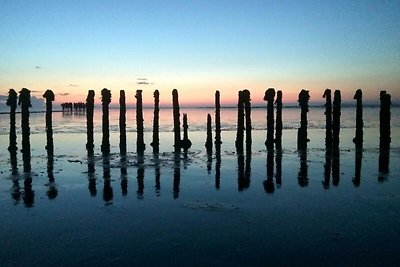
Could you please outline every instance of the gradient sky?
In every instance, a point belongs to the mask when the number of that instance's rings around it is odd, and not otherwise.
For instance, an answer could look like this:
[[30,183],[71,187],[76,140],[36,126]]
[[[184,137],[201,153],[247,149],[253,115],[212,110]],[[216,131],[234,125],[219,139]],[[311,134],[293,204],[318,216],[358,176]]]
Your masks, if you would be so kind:
[[[181,104],[202,103],[213,103],[215,89],[220,89],[223,103],[236,102],[237,91],[246,88],[251,91],[253,103],[261,103],[265,90],[270,86],[283,91],[285,102],[295,102],[301,87],[310,90],[311,101],[321,101],[324,88],[341,89],[344,100],[351,100],[356,89],[363,88],[365,100],[379,100],[379,90],[385,89],[390,92],[394,101],[400,100],[400,0],[395,0],[277,1],[217,1],[174,1],[70,0],[66,1],[10,0],[0,0],[0,95],[6,95],[10,88],[20,89],[26,87],[32,90],[34,95],[40,96],[48,87],[56,93],[56,101],[85,101],[87,89],[94,89],[99,99],[101,89],[105,87],[112,90],[114,103],[118,102],[119,89],[125,89],[131,102],[135,101],[135,89],[143,89],[144,103],[152,103],[152,92],[159,88],[161,95],[161,104],[168,105],[171,101],[172,88],[178,88]],[[149,85],[138,85],[139,78],[146,78]]]

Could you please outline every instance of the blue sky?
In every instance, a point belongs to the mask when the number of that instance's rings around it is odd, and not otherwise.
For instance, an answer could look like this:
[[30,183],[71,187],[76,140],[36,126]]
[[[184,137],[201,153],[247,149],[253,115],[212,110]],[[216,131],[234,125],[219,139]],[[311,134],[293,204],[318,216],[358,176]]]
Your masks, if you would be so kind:
[[[261,102],[264,91],[269,87],[281,88],[288,101],[295,101],[300,88],[310,89],[312,101],[320,101],[324,88],[341,89],[344,97],[350,99],[357,88],[363,88],[366,98],[378,99],[380,89],[387,89],[396,100],[400,95],[400,1],[190,1],[28,1],[0,0],[0,94],[5,95],[10,87],[18,89],[26,87],[39,92],[51,87],[59,95],[66,93],[83,100],[88,89],[100,90],[105,86],[117,94],[122,88],[133,94],[136,89],[144,89],[146,101],[151,102],[152,91],[158,88],[169,102],[172,88],[177,88],[184,102],[213,102],[213,94],[216,89],[221,90],[222,99],[233,102],[239,89],[248,88],[252,93],[252,101]],[[137,85],[138,78],[148,78],[149,85]]]

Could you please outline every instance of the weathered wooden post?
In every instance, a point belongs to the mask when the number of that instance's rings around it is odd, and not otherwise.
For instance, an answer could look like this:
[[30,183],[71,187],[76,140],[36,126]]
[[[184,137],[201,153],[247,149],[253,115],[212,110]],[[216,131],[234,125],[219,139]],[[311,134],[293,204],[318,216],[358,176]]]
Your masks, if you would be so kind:
[[309,104],[308,102],[310,97],[309,95],[309,91],[302,89],[300,93],[299,94],[298,102],[301,109],[301,118],[300,127],[298,130],[298,136],[297,145],[299,150],[306,150],[307,148],[307,142],[309,142],[307,131],[308,122],[307,119],[307,114],[309,110]]
[[221,139],[221,131],[220,112],[221,107],[220,102],[220,92],[217,90],[215,94],[215,124],[216,126],[215,131],[216,129],[215,137],[215,141],[216,147],[220,146],[222,142]]
[[326,89],[322,97],[326,99],[325,108],[326,125],[325,127],[326,131],[325,144],[327,150],[331,151],[332,145],[332,108],[331,91],[330,89]]
[[243,149],[244,129],[244,102],[243,91],[239,91],[238,94],[238,108],[237,127],[237,132],[235,144],[237,153],[239,154],[243,154]]
[[270,88],[266,90],[264,98],[264,101],[267,101],[267,138],[265,144],[267,148],[267,150],[269,150],[273,149],[274,143],[274,106],[275,90],[274,88]]
[[101,150],[103,154],[109,154],[110,152],[109,131],[109,105],[111,101],[111,91],[105,88],[101,91],[102,99],[102,141]]
[[185,112],[183,115],[183,140],[181,140],[180,145],[180,147],[184,149],[186,151],[190,148],[192,144],[188,137],[188,124],[187,115]]
[[243,91],[243,102],[245,113],[245,120],[246,140],[246,150],[251,150],[252,142],[252,131],[251,112],[251,105],[250,101],[251,101],[250,95],[250,91],[246,89],[244,90]]
[[[282,118],[282,92],[283,91],[279,90],[277,92],[277,97],[275,101],[276,107],[276,124],[275,143],[276,147],[278,150],[282,148],[282,131],[283,127]],[[277,183],[278,185],[278,180]]]
[[90,90],[89,89],[88,94],[86,101],[86,105],[87,133],[87,140],[86,147],[89,155],[92,155],[94,151],[94,137],[93,130],[94,126],[93,122],[94,108],[94,100],[95,94],[94,90]]
[[13,88],[9,90],[9,95],[6,103],[10,108],[10,126],[9,141],[9,145],[8,149],[10,153],[14,153],[16,158],[17,145],[16,126],[16,117],[17,99],[18,97],[16,92]]
[[126,101],[125,92],[124,90],[120,90],[119,104],[120,104],[119,124],[120,136],[120,142],[119,144],[121,156],[126,154]]
[[24,166],[24,172],[30,172],[31,170],[31,163],[30,138],[29,113],[29,108],[31,107],[30,94],[30,90],[23,88],[20,92],[18,104],[21,106],[21,117],[22,139],[22,150]]
[[391,133],[391,124],[390,126],[391,114],[390,110],[391,108],[391,95],[386,93],[386,91],[380,91],[380,103],[381,101],[380,110],[380,142],[379,171],[382,175],[379,178],[379,180],[384,180],[384,174],[389,173],[389,157],[390,153]]
[[356,148],[362,148],[363,140],[363,115],[362,96],[362,91],[363,90],[359,89],[355,92],[354,98],[357,102],[356,107],[356,128],[355,137],[353,140],[356,146]]
[[153,95],[154,97],[154,110],[153,129],[153,139],[151,144],[150,144],[153,148],[153,152],[155,153],[159,153],[159,91],[157,90],[155,90]]
[[180,148],[181,143],[180,130],[180,113],[179,108],[178,91],[175,89],[174,88],[172,92],[173,104],[173,110],[174,130],[174,144],[175,152],[180,151],[181,147]]
[[212,154],[213,145],[212,138],[212,128],[211,115],[209,114],[207,114],[207,136],[205,145],[207,152],[207,154]]
[[142,90],[137,90],[136,92],[136,96],[135,96],[137,100],[136,103],[136,112],[137,132],[137,152],[139,155],[143,154],[145,149],[144,136],[143,117],[142,95]]
[[334,94],[333,107],[332,111],[333,115],[332,125],[333,143],[333,148],[337,148],[339,147],[339,143],[340,137],[339,139],[340,131],[340,126],[341,106],[341,94],[340,90],[335,90]]
[[363,146],[363,116],[362,95],[362,91],[363,90],[359,89],[355,92],[354,98],[357,102],[356,107],[356,126],[355,137],[353,140],[354,143],[356,148],[355,151],[355,175],[353,181],[354,186],[358,187],[360,184],[361,177],[361,173]]
[[53,155],[54,150],[53,141],[52,121],[52,103],[55,99],[55,96],[53,92],[49,89],[43,94],[43,96],[46,100],[46,135],[47,141],[46,150],[48,151],[49,155]]

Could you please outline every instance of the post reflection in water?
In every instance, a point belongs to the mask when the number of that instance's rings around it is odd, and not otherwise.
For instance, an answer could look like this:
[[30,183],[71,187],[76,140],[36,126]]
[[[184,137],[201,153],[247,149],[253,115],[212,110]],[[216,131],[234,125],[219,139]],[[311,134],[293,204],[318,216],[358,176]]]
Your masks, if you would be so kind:
[[267,154],[267,176],[263,183],[264,189],[266,192],[267,193],[273,193],[275,189],[274,180],[273,181],[274,171],[274,150],[272,149],[268,149]]
[[361,172],[362,162],[363,152],[362,147],[360,148],[356,148],[355,155],[355,175],[353,181],[354,186],[358,187],[360,186],[361,178]]
[[181,177],[180,168],[180,152],[179,150],[174,152],[174,171],[173,190],[173,198],[175,199],[179,198],[180,186],[180,175]]
[[48,186],[49,186],[47,193],[46,193],[49,199],[54,199],[57,197],[58,193],[58,191],[56,185],[53,171],[54,169],[54,157],[50,151],[51,150],[48,150],[48,154],[47,171],[49,182]]
[[276,160],[275,158],[276,164],[276,176],[275,174],[276,180],[276,184],[279,189],[282,183],[282,150],[281,148],[277,148],[276,151]]
[[128,184],[127,175],[126,156],[126,155],[123,150],[121,150],[120,159],[121,168],[120,169],[121,187],[121,192],[123,196],[126,196],[128,191],[127,190]]
[[220,189],[220,183],[221,171],[220,173],[221,165],[221,144],[216,142],[216,157],[215,174],[215,185],[216,189]]
[[32,180],[31,173],[29,172],[25,172],[24,175],[25,176],[24,181],[24,192],[22,197],[23,199],[24,205],[29,208],[34,206],[34,192],[32,188]]
[[103,154],[103,178],[104,182],[103,193],[103,199],[106,203],[107,204],[111,203],[113,199],[113,190],[111,186],[111,179],[110,162],[110,158],[107,152],[106,154]]
[[325,189],[329,189],[330,185],[331,172],[332,168],[332,157],[331,148],[328,146],[326,146],[325,150],[325,154],[324,173],[324,181],[322,182],[324,190]]
[[161,189],[160,178],[161,174],[160,169],[159,155],[156,151],[156,153],[154,153],[155,172],[155,192],[157,197],[161,196]]
[[389,173],[389,165],[390,153],[390,149],[388,148],[382,148],[382,146],[379,150],[379,172],[378,181],[381,182],[385,181],[386,178]]
[[88,148],[88,157],[87,159],[88,169],[87,173],[88,177],[88,184],[89,182],[88,188],[91,196],[94,197],[97,195],[96,183],[95,170],[95,162],[93,153],[91,152],[92,150]]
[[237,156],[238,172],[238,191],[242,191],[249,188],[251,179],[251,158],[252,154],[251,149],[247,148],[246,155],[246,159],[243,153],[239,153]]
[[340,152],[338,147],[334,147],[333,149],[332,158],[332,183],[334,186],[338,186],[340,181]]
[[307,149],[303,150],[300,150],[298,151],[300,160],[300,169],[298,175],[298,184],[302,187],[304,187],[308,186],[308,172],[307,153]]
[[11,169],[13,184],[11,192],[11,196],[15,203],[16,204],[20,202],[21,196],[21,191],[19,183],[19,175],[17,163],[17,155],[16,150],[10,150],[10,157]]
[[143,159],[140,159],[139,161],[138,159],[137,177],[137,198],[139,199],[143,199],[144,197],[144,174],[145,170],[144,168]]

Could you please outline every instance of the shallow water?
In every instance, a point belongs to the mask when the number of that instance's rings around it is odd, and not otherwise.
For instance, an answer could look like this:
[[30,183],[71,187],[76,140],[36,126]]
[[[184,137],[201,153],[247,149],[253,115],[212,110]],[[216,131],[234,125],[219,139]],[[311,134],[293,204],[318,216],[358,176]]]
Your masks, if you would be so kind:
[[[46,138],[43,132],[44,114],[32,114],[31,125],[32,172],[23,174],[22,155],[18,153],[18,174],[12,174],[8,146],[8,118],[1,114],[0,155],[0,204],[2,211],[0,227],[0,257],[2,266],[104,266],[117,265],[166,266],[236,266],[295,265],[330,266],[344,265],[361,266],[395,266],[399,262],[400,234],[397,226],[400,221],[400,169],[399,118],[397,109],[392,110],[392,140],[388,175],[379,173],[379,132],[377,119],[378,109],[365,110],[364,148],[359,180],[357,182],[352,120],[353,109],[342,110],[342,120],[340,160],[334,167],[340,169],[334,174],[325,172],[324,125],[323,108],[310,110],[309,148],[306,161],[300,159],[296,149],[296,138],[299,114],[297,109],[285,109],[281,177],[276,173],[280,161],[276,150],[273,158],[265,150],[265,110],[253,109],[254,127],[252,153],[239,158],[234,151],[236,112],[225,108],[221,118],[224,124],[220,165],[214,152],[209,158],[204,148],[206,114],[212,110],[180,110],[189,114],[189,137],[194,144],[187,154],[174,155],[173,148],[172,117],[169,110],[162,110],[161,152],[156,159],[149,146],[152,110],[145,110],[145,139],[147,146],[143,163],[139,163],[135,151],[136,134],[133,110],[128,112],[128,154],[125,162],[120,158],[118,147],[118,111],[111,112],[111,155],[105,159],[100,153],[101,133],[100,113],[96,112],[95,154],[93,158],[86,157],[85,116],[54,114],[55,133],[54,138],[55,152],[53,168],[49,168],[45,147]],[[93,160],[95,173],[88,173],[88,164]],[[54,182],[49,182],[49,178],[54,176]]]

